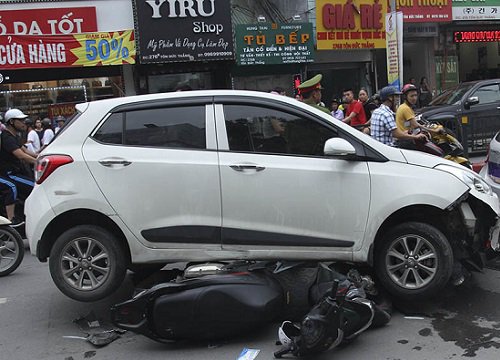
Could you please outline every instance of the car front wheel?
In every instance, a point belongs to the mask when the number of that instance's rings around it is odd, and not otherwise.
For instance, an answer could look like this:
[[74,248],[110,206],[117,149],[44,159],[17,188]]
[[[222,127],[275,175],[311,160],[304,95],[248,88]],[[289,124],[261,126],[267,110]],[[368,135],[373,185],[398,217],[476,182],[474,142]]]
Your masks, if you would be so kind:
[[376,273],[382,285],[393,295],[401,299],[412,300],[418,300],[430,297],[445,286],[450,279],[453,267],[453,254],[451,246],[443,233],[433,226],[424,223],[414,222],[408,222],[396,226],[385,234],[380,244],[376,247],[375,262]]
[[115,236],[101,227],[90,225],[79,225],[65,232],[57,239],[51,251],[49,261],[50,273],[56,285],[64,294],[73,299],[84,302],[97,301],[113,293],[123,282],[126,272],[125,254]]

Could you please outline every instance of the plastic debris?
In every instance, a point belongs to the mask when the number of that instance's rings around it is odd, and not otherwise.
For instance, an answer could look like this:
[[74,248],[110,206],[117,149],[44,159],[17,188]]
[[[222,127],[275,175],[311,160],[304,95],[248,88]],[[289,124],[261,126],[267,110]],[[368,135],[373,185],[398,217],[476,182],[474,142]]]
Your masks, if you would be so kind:
[[74,320],[73,322],[77,324],[81,331],[85,333],[86,336],[62,336],[65,338],[86,340],[97,347],[101,347],[107,345],[120,337],[120,335],[125,333],[127,330],[118,329],[107,323],[97,318],[94,312],[90,311],[87,315]]
[[424,317],[416,316],[406,316],[403,318],[410,320],[422,320],[426,319]]
[[256,349],[252,349],[244,348],[239,355],[237,359],[238,360],[252,360],[256,358],[260,351],[261,350]]

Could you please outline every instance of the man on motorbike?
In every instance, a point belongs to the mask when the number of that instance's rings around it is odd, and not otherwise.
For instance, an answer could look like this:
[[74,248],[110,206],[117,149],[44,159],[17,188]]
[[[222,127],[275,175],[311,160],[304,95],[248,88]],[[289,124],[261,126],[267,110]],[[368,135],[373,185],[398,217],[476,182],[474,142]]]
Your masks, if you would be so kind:
[[13,195],[6,207],[7,216],[14,225],[19,225],[23,222],[19,219],[14,219],[14,202],[19,198],[23,200],[27,198],[33,188],[34,183],[32,174],[23,173],[24,168],[22,161],[32,165],[36,163],[36,155],[32,153],[25,147],[19,144],[18,133],[26,129],[26,126],[24,122],[27,117],[20,109],[10,109],[5,114],[6,129],[1,133],[0,138],[1,143],[0,148],[0,176],[13,184]]
[[[403,102],[398,108],[396,112],[396,124],[399,129],[405,132],[408,132],[418,128],[432,133],[439,131],[424,126],[418,123],[413,108],[416,104],[418,100],[418,90],[416,86],[410,83],[405,85],[402,90]],[[412,142],[402,141],[400,145],[406,148],[415,148]]]
[[375,109],[372,114],[371,121],[371,136],[375,139],[385,144],[392,146],[396,146],[394,138],[395,138],[399,141],[410,140],[421,140],[426,139],[426,135],[422,134],[413,135],[399,129],[396,124],[394,111],[396,103],[396,96],[400,96],[400,92],[393,86],[386,86],[380,90],[380,98],[382,102],[379,108]]

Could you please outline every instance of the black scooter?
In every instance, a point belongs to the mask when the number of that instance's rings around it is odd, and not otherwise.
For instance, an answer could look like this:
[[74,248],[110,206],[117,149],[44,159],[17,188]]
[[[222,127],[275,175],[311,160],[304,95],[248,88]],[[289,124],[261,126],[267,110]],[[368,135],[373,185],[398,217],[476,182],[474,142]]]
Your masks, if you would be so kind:
[[286,319],[300,322],[312,307],[323,302],[335,281],[341,281],[337,293],[345,297],[342,328],[345,333],[344,339],[352,339],[371,325],[381,326],[390,320],[390,309],[380,307],[367,297],[366,293],[371,292],[375,296],[373,283],[356,273],[348,277],[336,272],[324,264],[247,262],[236,261],[223,264],[203,264],[191,266],[174,279],[153,286],[138,292],[132,299],[111,307],[111,319],[116,326],[142,334],[157,341],[166,342],[189,339],[198,340],[224,339],[249,332],[267,324]]

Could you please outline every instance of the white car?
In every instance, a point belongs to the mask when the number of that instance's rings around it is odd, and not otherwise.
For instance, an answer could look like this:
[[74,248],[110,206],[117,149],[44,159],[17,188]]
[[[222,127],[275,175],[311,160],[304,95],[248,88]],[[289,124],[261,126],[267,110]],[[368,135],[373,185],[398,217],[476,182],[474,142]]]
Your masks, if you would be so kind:
[[227,90],[211,90],[148,95],[112,99],[77,105],[78,113],[39,156],[36,170],[37,184],[26,202],[26,228],[32,254],[42,261],[49,259],[50,272],[55,283],[64,294],[79,301],[95,301],[113,293],[123,281],[126,271],[165,265],[169,262],[244,259],[255,260],[276,259],[337,260],[373,265],[381,285],[396,296],[413,299],[428,297],[440,290],[450,279],[454,265],[462,263],[471,268],[482,267],[480,253],[487,250],[485,244],[498,249],[499,200],[481,177],[464,167],[435,156],[386,146],[314,108],[290,98],[258,92]]
[[485,180],[492,188],[495,193],[500,197],[500,132],[498,132],[491,140],[489,144],[487,158],[484,165],[481,169],[480,174]]

